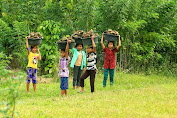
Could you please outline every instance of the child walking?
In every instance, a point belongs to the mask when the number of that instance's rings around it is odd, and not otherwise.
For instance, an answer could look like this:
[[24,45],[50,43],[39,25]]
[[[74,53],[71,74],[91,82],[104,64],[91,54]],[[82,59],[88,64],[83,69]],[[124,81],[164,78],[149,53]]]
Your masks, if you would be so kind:
[[115,57],[117,51],[118,53],[118,50],[121,46],[120,34],[119,37],[119,44],[115,49],[114,46],[114,42],[109,41],[108,44],[108,48],[106,47],[105,46],[103,42],[103,39],[104,33],[102,34],[101,43],[102,47],[105,53],[104,68],[104,76],[103,83],[103,87],[106,87],[107,78],[108,76],[108,71],[110,75],[110,85],[113,85],[114,72],[115,66],[116,68],[116,64]]
[[90,80],[91,92],[94,92],[94,84],[96,72],[97,67],[96,69],[96,60],[97,62],[96,57],[97,59],[96,52],[96,48],[94,40],[94,36],[93,35],[91,39],[92,41],[92,45],[94,46],[89,46],[87,49],[88,54],[87,55],[87,65],[86,70],[82,76],[81,75],[80,81],[81,91],[79,92],[84,92],[84,79],[85,79],[89,76],[90,76]]
[[[28,43],[28,37],[26,37],[26,46],[28,53],[28,58],[27,73],[27,91],[29,94],[29,85],[32,78],[32,80],[34,90],[35,93],[36,89],[36,84],[37,82],[36,83],[37,75],[37,64],[38,60],[41,60],[41,57],[39,49],[38,50],[37,45],[35,46],[31,46],[31,53],[30,50]],[[36,53],[37,51],[38,53],[38,54]]]
[[73,69],[73,74],[74,72],[73,79],[73,89],[76,89],[76,85],[77,87],[78,89],[80,85],[80,77],[82,73],[83,68],[85,71],[86,67],[85,69],[86,65],[86,55],[84,51],[82,51],[83,45],[84,44],[76,44],[75,48],[72,48],[73,56],[72,60],[71,61],[70,67],[74,68]]
[[67,67],[70,60],[70,57],[68,56],[69,44],[70,42],[71,44],[71,40],[70,40],[67,42],[66,49],[62,49],[61,52],[61,56],[59,64],[59,72],[58,76],[61,77],[61,82],[60,86],[61,90],[61,95],[62,97],[65,93],[66,97],[68,93],[67,91],[68,87],[68,83],[69,71],[68,67]]

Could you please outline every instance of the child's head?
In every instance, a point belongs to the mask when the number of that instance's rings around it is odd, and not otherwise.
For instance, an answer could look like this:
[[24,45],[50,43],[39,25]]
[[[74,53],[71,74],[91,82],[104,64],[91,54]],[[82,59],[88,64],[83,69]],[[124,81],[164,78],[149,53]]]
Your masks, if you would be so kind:
[[83,47],[83,44],[76,44],[75,48],[79,51],[81,51]]
[[37,45],[33,45],[32,47],[31,45],[31,49],[32,53],[35,53],[37,50]]
[[93,52],[93,48],[94,47],[91,46],[87,47],[87,51],[88,53],[92,53]]
[[61,49],[61,57],[65,57],[65,49]]
[[113,49],[114,47],[114,42],[113,41],[109,41],[108,43],[108,47],[109,49]]

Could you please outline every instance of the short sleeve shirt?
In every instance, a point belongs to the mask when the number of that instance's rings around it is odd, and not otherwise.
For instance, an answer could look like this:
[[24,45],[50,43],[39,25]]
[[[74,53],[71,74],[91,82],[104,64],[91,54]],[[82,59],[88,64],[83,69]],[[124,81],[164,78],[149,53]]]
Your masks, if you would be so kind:
[[111,50],[105,47],[104,50],[105,54],[104,67],[106,69],[111,68],[109,69],[114,69],[116,65],[115,57],[117,51],[118,52],[117,48]]
[[40,55],[35,53],[30,52],[28,55],[28,63],[27,67],[29,67],[37,69],[37,65],[38,59],[37,57]]
[[67,60],[66,57],[64,57],[60,58],[59,67],[59,71],[58,76],[61,77],[69,77],[69,73],[68,64],[70,60],[70,59],[69,55]]
[[96,53],[93,52],[87,55],[87,65],[86,70],[96,70],[97,69],[96,66],[96,60],[97,56]]

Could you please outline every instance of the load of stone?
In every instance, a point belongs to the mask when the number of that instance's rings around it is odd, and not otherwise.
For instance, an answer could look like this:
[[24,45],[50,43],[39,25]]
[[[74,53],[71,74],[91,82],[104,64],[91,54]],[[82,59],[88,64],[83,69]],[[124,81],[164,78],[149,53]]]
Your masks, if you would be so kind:
[[108,30],[104,32],[104,39],[110,41],[117,41],[119,36],[119,32],[111,29],[108,29]]
[[76,41],[69,36],[71,35],[67,35],[63,37],[59,40],[56,42],[68,42],[66,41],[71,40],[71,42],[72,42]]
[[36,32],[31,32],[29,36],[30,39],[39,39],[43,38],[42,34],[39,33],[41,32],[38,32],[34,33]]
[[83,39],[94,36],[98,36],[98,33],[93,33],[95,32],[91,29],[90,31],[86,32],[82,30],[79,30],[72,35],[72,37],[74,37],[76,39]]
[[36,32],[31,32],[29,36],[28,37],[28,41],[29,45],[38,45],[42,44],[42,40],[43,38],[42,34],[39,33],[41,32],[38,32],[34,33]]
[[114,35],[119,36],[119,32],[115,30],[109,29],[103,33],[110,34]]
[[67,35],[61,38],[61,39],[57,41],[58,47],[58,49],[65,49],[68,41],[71,40],[71,43],[69,43],[69,49],[72,49],[74,46],[75,40],[70,37],[70,35]]

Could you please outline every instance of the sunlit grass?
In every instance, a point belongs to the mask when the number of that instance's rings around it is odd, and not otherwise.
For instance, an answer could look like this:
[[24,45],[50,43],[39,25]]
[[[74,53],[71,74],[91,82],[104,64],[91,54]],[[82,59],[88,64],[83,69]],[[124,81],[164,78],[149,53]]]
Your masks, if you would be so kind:
[[32,118],[39,117],[84,117],[97,117],[95,118],[104,117],[141,117],[162,117],[160,118],[169,117],[177,117],[177,79],[162,76],[152,75],[148,76],[131,74],[126,74],[116,73],[114,81],[114,86],[110,87],[108,78],[107,88],[102,87],[103,74],[98,74],[95,81],[95,93],[92,94],[90,91],[90,81],[88,77],[85,81],[85,93],[77,93],[77,90],[72,90],[72,81],[69,82],[69,96],[65,97],[60,97],[60,84],[58,83],[37,84],[37,91],[35,94],[33,91],[32,84],[30,87],[30,92],[28,95],[26,92],[26,86],[25,81],[23,86],[21,86],[20,90],[20,94],[16,108],[16,110],[20,115],[18,116],[23,118],[28,117]]

